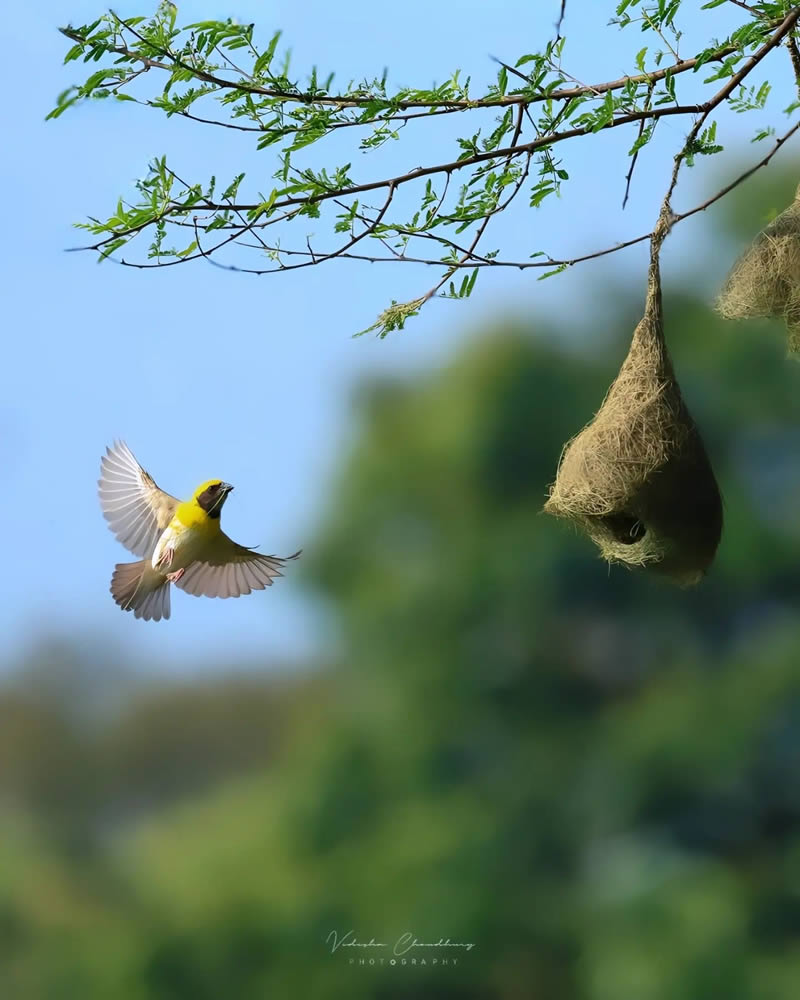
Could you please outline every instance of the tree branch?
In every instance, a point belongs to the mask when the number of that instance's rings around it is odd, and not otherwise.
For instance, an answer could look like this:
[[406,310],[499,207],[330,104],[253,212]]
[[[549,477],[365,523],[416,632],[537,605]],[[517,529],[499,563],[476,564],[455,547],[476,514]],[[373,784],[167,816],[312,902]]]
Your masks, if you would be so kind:
[[[633,85],[654,83],[694,69],[701,60],[700,56],[678,61],[672,65],[645,73],[625,76],[602,83],[555,89],[537,94],[516,93],[481,99],[393,100],[370,94],[359,97],[347,95],[329,95],[265,87],[237,81],[230,81],[191,66],[169,51],[162,48],[161,55],[171,60],[171,65],[143,55],[127,46],[110,46],[109,51],[135,61],[140,61],[148,67],[172,73],[176,67],[188,71],[194,76],[223,89],[230,89],[291,103],[324,105],[339,108],[367,108],[383,100],[394,109],[402,111],[417,108],[433,108],[447,113],[485,108],[501,108],[521,104],[528,105],[549,100],[557,102],[587,96],[597,96]],[[720,61],[739,50],[737,45],[726,45],[704,59],[703,63]],[[58,30],[69,39],[80,44],[86,41],[74,28],[65,27]],[[119,24],[146,44],[153,45],[112,11]]]
[[[758,164],[709,201],[679,216],[672,212],[671,203],[682,165],[697,155],[718,152],[711,113],[733,96],[756,66],[777,46],[785,41],[800,88],[800,55],[793,36],[800,18],[800,5],[794,5],[782,19],[769,20],[740,2],[757,21],[732,34],[726,43],[684,60],[674,48],[672,65],[591,85],[561,70],[563,0],[555,39],[542,52],[519,62],[536,60],[530,77],[507,63],[486,96],[472,101],[457,75],[435,90],[405,90],[392,97],[386,93],[385,78],[336,96],[317,86],[315,73],[305,93],[287,79],[288,62],[276,77],[270,69],[278,34],[262,56],[252,43],[251,30],[228,22],[203,22],[186,41],[166,7],[146,25],[124,21],[112,11],[99,30],[62,29],[77,45],[67,56],[99,59],[105,52],[118,56],[115,66],[93,73],[84,85],[61,96],[54,116],[81,98],[110,96],[150,69],[170,74],[163,97],[149,101],[133,99],[201,123],[265,136],[258,146],[289,139],[282,148],[277,187],[254,202],[239,198],[240,174],[220,197],[214,197],[214,183],[189,185],[167,167],[165,159],[156,160],[137,187],[142,197],[133,204],[123,203],[106,223],[92,218],[86,227],[103,236],[89,247],[107,258],[148,228],[156,227],[147,263],[119,260],[125,267],[156,268],[202,259],[224,269],[258,274],[312,267],[338,258],[423,264],[442,268],[441,278],[419,299],[390,307],[378,321],[383,332],[399,325],[442,289],[459,270],[498,267],[561,269],[609,254],[653,237],[651,233],[565,261],[538,252],[526,261],[498,260],[497,251],[477,252],[492,220],[518,197],[535,161],[539,169],[530,193],[534,207],[569,178],[552,149],[568,140],[635,124],[637,135],[625,181],[624,209],[640,153],[661,118],[689,116],[694,120],[674,162],[657,227],[658,232],[707,207],[751,173],[765,165],[796,129],[791,129]],[[500,108],[493,131],[457,139],[462,151],[456,159],[422,165],[397,175],[358,182],[351,179],[350,164],[319,170],[298,168],[290,161],[293,153],[337,130],[372,126],[373,132],[361,140],[362,150],[380,145],[410,121],[434,116]],[[318,218],[325,205],[343,210],[333,230],[349,237],[324,250],[307,238],[304,248],[283,249],[280,238],[260,235],[268,228],[306,216]],[[727,62],[703,84],[719,79],[719,89],[708,99],[690,103],[677,97],[673,78],[720,59]],[[217,255],[231,244],[255,248],[273,258],[274,266],[250,269],[218,262]],[[397,191],[416,182],[425,184],[419,210],[407,221],[386,219]],[[233,109],[230,122],[196,114],[189,108],[196,100],[213,95]],[[184,249],[162,249],[166,225],[193,229],[194,241]],[[661,37],[672,27],[672,14],[654,11],[647,14],[649,27]],[[227,57],[228,45],[239,50],[247,46],[255,61],[251,72]],[[459,291],[451,283],[449,296],[464,297],[470,293],[475,277],[464,279]],[[415,253],[417,240],[435,244],[440,256]],[[382,206],[361,206],[361,198],[382,190]],[[526,87],[506,94],[508,74],[519,76]],[[366,239],[377,240],[387,255],[362,252]],[[470,233],[461,240],[442,235],[442,225]],[[169,86],[195,80],[201,84],[170,93]],[[453,177],[463,177],[456,195],[449,194]],[[747,94],[742,95],[735,110],[748,109]],[[205,245],[216,228],[222,237]],[[760,107],[761,93],[748,104]]]
[[794,33],[789,33],[786,37],[786,45],[788,49],[799,95],[800,93],[800,53]]
[[[507,268],[523,270],[557,267],[569,267],[616,253],[652,238],[653,230],[598,251],[594,251],[581,256],[561,259],[546,255],[541,260],[519,261],[474,257],[469,261],[452,265],[456,270],[482,268]],[[769,163],[785,143],[800,130],[799,121],[776,141],[770,152],[710,197],[687,211],[672,214],[672,227],[709,208]],[[327,255],[326,259],[338,258],[356,260],[372,263],[405,263],[430,266],[442,266],[442,260],[435,258],[412,257],[404,254],[390,257],[379,257],[363,254],[351,254],[343,249],[334,254]],[[281,267],[258,269],[243,268],[232,265],[222,265],[213,260],[214,265],[234,272],[258,275],[278,272],[285,269]],[[266,250],[288,256],[313,256],[310,252],[267,245]],[[142,264],[110,258],[114,263],[138,269],[151,269],[166,265]],[[455,246],[458,251],[466,253],[464,248]]]

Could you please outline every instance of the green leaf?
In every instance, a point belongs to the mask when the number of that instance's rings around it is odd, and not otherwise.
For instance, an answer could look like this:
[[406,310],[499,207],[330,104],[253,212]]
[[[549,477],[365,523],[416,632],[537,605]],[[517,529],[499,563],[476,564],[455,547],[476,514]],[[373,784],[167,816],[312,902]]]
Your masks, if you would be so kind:
[[118,249],[127,243],[127,238],[119,237],[99,250],[98,262],[101,262],[109,257]]
[[561,273],[565,271],[570,265],[567,263],[563,263],[552,269],[546,272],[540,276],[537,280],[541,281],[553,276]]
[[508,81],[508,74],[506,69],[503,66],[498,73],[498,89],[500,93],[504,95],[506,93]]
[[46,116],[45,120],[50,120],[58,118],[65,111],[79,100],[80,95],[79,88],[72,86],[61,92],[57,97],[56,106]]
[[406,303],[399,303],[393,300],[391,305],[381,313],[373,324],[365,329],[360,331],[352,336],[359,337],[367,333],[377,331],[381,340],[394,330],[403,329],[406,321],[410,318],[417,315],[420,309],[427,299],[424,296]]
[[267,48],[261,56],[259,56],[254,65],[254,75],[260,75],[265,69],[269,68],[282,33],[281,31],[277,31],[273,36]]

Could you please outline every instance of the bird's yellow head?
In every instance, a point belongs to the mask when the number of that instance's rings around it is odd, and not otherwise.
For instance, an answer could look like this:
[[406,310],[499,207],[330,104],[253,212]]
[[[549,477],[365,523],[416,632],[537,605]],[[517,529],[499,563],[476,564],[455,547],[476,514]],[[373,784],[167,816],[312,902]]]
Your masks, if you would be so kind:
[[201,484],[195,491],[193,495],[193,500],[209,517],[217,519],[220,517],[221,509],[229,493],[233,490],[233,486],[218,479],[212,479]]

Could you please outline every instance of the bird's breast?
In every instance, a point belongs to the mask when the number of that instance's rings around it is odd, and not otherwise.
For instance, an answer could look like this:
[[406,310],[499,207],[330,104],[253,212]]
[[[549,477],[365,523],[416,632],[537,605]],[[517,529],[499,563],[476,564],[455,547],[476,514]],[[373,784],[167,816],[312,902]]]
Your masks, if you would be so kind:
[[186,568],[192,563],[203,558],[204,553],[219,532],[219,524],[206,517],[201,518],[191,517],[185,519],[181,517],[181,506],[160,537],[153,554],[152,561],[154,568],[158,568],[165,556],[164,571],[174,572],[182,568]]

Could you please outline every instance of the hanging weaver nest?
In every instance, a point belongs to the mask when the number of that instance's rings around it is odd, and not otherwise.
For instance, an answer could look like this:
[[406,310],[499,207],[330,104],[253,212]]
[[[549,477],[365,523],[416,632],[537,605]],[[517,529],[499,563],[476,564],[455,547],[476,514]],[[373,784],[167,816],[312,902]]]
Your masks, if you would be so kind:
[[722,500],[700,434],[682,398],[664,340],[659,264],[659,250],[670,225],[664,214],[653,234],[645,313],[634,332],[629,353],[594,419],[566,445],[544,511],[576,522],[598,546],[605,560],[657,570],[683,585],[697,584],[711,564],[720,539],[722,526]]
[[717,310],[725,319],[741,319],[761,317],[776,317],[784,319],[787,329],[789,351],[800,352],[800,188],[798,188],[794,202],[759,233],[751,245],[735,263],[726,280],[717,302]]

